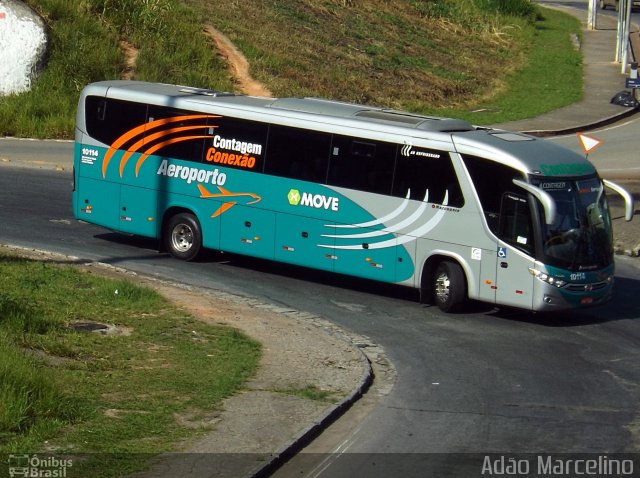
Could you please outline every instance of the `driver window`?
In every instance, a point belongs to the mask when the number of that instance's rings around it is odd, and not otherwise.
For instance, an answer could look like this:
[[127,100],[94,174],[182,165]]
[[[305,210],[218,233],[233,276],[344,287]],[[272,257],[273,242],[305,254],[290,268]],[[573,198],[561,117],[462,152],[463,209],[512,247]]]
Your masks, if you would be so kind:
[[510,193],[505,193],[502,198],[499,233],[499,237],[506,242],[529,254],[533,253],[532,226],[532,221],[529,204],[525,197]]
[[485,216],[488,227],[494,234],[499,235],[500,219],[500,211],[505,194],[510,193],[514,194],[517,189],[512,182],[514,178],[521,179],[525,179],[523,173],[502,164],[486,159],[469,155],[463,155],[464,162],[473,182]]

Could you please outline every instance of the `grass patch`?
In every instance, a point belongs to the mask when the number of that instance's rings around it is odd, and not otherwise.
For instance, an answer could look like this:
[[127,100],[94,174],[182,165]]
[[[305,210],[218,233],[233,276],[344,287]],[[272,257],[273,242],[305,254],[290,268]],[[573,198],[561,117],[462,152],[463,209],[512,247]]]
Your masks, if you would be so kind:
[[[504,77],[504,92],[494,97],[489,96],[467,105],[463,108],[451,108],[429,109],[425,111],[469,120],[476,124],[492,124],[538,116],[552,110],[572,104],[581,100],[583,96],[582,63],[582,54],[573,45],[571,37],[581,37],[579,20],[554,10],[544,10],[544,16],[537,21],[535,31],[527,34],[530,46],[527,55],[527,63],[521,68]],[[481,110],[476,113],[471,110]]]
[[[138,287],[127,281],[114,281],[72,268],[0,255],[0,436],[0,453],[48,453],[83,457],[73,464],[74,476],[119,476],[144,466],[143,457],[176,449],[177,443],[193,435],[194,429],[181,423],[176,417],[205,415],[219,407],[222,400],[239,390],[245,381],[255,373],[260,355],[260,346],[233,328],[205,325],[169,303],[152,290]],[[77,331],[71,326],[79,322],[113,324],[122,333],[108,336]]]
[[123,54],[119,46],[120,40],[126,40],[140,49],[136,70],[136,79],[197,86],[214,87],[225,90],[232,88],[224,64],[212,51],[202,32],[202,27],[193,11],[176,0],[26,0],[27,4],[41,15],[46,24],[49,41],[45,67],[34,83],[31,91],[5,97],[0,104],[0,134],[32,137],[73,138],[76,106],[81,89],[90,82],[118,78],[125,67]]
[[292,388],[280,389],[276,390],[276,392],[294,396],[305,399],[315,401],[325,402],[330,403],[334,401],[334,397],[332,392],[324,391],[313,385],[309,385],[302,388]]
[[[412,0],[305,0],[298,2],[254,2],[190,0],[26,0],[46,21],[50,39],[47,63],[30,92],[9,96],[0,101],[0,134],[20,136],[72,138],[77,98],[82,87],[93,81],[118,78],[125,61],[118,42],[126,40],[140,50],[133,79],[166,82],[227,91],[235,89],[228,70],[201,29],[208,23],[225,33],[249,59],[252,74],[278,96],[315,96],[473,120],[477,124],[495,123],[535,116],[579,100],[582,93],[582,69],[580,52],[575,51],[569,37],[581,34],[580,21],[562,13],[537,6],[526,0],[443,0],[436,2]],[[480,108],[490,113],[469,113]]]

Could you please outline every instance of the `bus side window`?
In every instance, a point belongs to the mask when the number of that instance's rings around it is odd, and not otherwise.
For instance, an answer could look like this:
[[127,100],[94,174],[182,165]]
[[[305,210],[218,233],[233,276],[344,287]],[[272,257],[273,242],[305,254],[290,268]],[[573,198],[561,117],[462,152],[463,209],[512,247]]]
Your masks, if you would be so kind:
[[151,105],[148,110],[147,124],[160,120],[167,119],[166,124],[145,130],[145,149],[154,145],[161,146],[155,154],[165,157],[197,162],[201,162],[203,158],[204,144],[204,138],[192,138],[206,135],[208,127],[205,119],[183,119],[179,121],[169,121],[173,118],[202,114],[177,109]]
[[331,152],[331,158],[329,170],[329,184],[364,191],[382,194],[390,194],[397,146],[393,144],[335,135],[334,136]]
[[517,190],[512,181],[514,178],[521,179],[525,179],[522,173],[510,167],[485,159],[469,155],[463,155],[463,161],[470,175],[481,204],[489,228],[495,235],[500,236],[500,214],[503,196],[506,192],[515,191]]
[[331,135],[332,134],[282,126],[273,125],[269,126],[269,135],[267,155],[264,173],[269,174],[325,184],[329,159],[329,152],[331,144]]
[[423,201],[428,192],[428,203],[443,204],[446,194],[448,206],[459,207],[464,206],[464,200],[456,173],[448,153],[444,151],[429,150],[421,148],[409,148],[404,147],[398,157],[392,195],[399,197],[406,197],[408,192],[411,199]]
[[134,128],[141,125],[145,122],[147,108],[145,104],[130,102],[122,100],[106,99],[104,97],[88,96],[85,100],[85,115],[87,132],[90,136],[103,143],[110,145],[119,137]]
[[219,166],[262,173],[266,148],[268,125],[260,122],[228,117],[219,117],[215,116],[208,119],[209,130],[208,134],[211,138],[205,140],[205,158],[208,163]]

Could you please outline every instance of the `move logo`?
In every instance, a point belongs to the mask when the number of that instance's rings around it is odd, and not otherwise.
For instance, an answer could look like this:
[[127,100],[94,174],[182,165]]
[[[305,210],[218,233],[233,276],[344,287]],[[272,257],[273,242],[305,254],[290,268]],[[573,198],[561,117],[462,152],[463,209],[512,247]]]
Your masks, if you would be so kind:
[[288,194],[288,200],[290,205],[297,206],[300,202],[301,197],[299,191],[295,189],[291,189]]
[[311,207],[317,209],[321,209],[330,210],[336,212],[339,210],[339,198],[336,197],[326,196],[319,194],[312,194],[305,192],[301,192],[296,189],[291,189],[288,194],[288,200],[290,205],[295,206],[302,206]]

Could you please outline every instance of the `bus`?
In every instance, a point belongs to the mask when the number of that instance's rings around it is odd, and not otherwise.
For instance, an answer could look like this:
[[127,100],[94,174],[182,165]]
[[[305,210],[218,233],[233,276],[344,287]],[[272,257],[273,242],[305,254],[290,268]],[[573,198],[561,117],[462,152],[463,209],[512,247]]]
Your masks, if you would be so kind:
[[79,98],[75,136],[73,202],[74,218],[120,232],[154,238],[177,259],[193,260],[206,248],[416,288],[422,302],[451,313],[470,300],[537,311],[552,311],[603,304],[612,296],[614,269],[611,219],[604,187],[624,196],[627,221],[633,217],[633,199],[623,188],[599,177],[593,165],[577,153],[544,140],[515,132],[474,126],[465,121],[314,98],[263,98],[176,85],[116,80],[88,84]]

